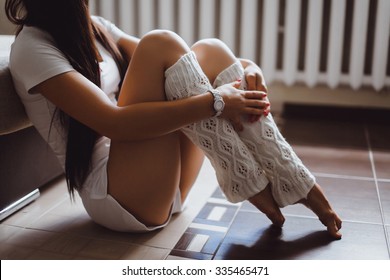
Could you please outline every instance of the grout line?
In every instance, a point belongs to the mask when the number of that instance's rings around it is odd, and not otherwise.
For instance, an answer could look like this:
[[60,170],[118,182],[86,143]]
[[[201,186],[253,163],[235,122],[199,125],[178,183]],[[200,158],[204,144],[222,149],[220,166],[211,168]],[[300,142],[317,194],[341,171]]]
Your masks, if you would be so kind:
[[228,233],[239,212],[241,207],[242,207],[242,204],[240,204],[239,207],[238,206],[236,210],[235,208],[235,212],[231,220],[223,237],[218,245],[215,250],[212,256],[212,259],[214,259],[216,255],[217,255],[220,248]]
[[371,164],[373,175],[374,181],[375,183],[378,200],[383,226],[385,236],[385,240],[386,240],[389,257],[390,257],[390,245],[389,236],[387,232],[387,228],[386,226],[384,214],[383,207],[381,200],[378,181],[376,173],[374,158],[372,150],[368,127],[367,123],[366,122],[364,127],[365,133],[365,135],[368,147],[369,156]]
[[373,181],[376,179],[373,177],[363,177],[359,176],[345,175],[332,174],[326,173],[313,172],[313,176],[314,175],[318,177],[336,178],[341,179],[349,179],[358,180],[369,181]]
[[[342,222],[357,224],[374,225],[379,226],[383,226],[383,223],[375,222],[371,222],[355,220],[349,220],[343,219]],[[320,222],[318,218],[318,217],[304,215],[292,214],[284,214],[285,217],[290,217],[301,218],[317,220]]]
[[[348,175],[343,175],[327,173],[315,172],[313,172],[313,176],[314,175],[317,177],[319,177],[333,178],[342,179],[360,180],[367,181],[374,181],[375,179],[374,177],[367,177]],[[376,178],[377,181],[380,182],[390,182],[390,179],[382,178]]]
[[[319,221],[318,217],[317,217],[313,215],[312,216],[308,215],[296,214],[286,213],[282,213],[285,217],[298,218],[310,219],[317,220]],[[361,224],[374,225],[383,226],[383,222],[370,222],[358,220],[349,220],[343,219],[343,223],[345,222],[350,223]],[[249,210],[245,209],[246,210],[240,209],[240,212],[257,213],[261,213],[261,212],[253,210]]]

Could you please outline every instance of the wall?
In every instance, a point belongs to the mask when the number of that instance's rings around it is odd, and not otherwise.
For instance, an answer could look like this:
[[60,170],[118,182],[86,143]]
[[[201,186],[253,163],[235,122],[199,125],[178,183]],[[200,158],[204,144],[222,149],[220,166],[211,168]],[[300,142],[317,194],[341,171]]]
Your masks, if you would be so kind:
[[0,0],[0,35],[9,35],[13,34],[15,29],[13,24],[10,23],[7,18],[5,14],[4,8],[5,4],[5,0]]
[[[390,1],[367,0],[361,1],[340,0],[336,1],[324,0],[313,1],[293,0],[153,0],[121,0],[115,1],[89,0],[92,13],[102,16],[112,21],[126,32],[140,37],[150,30],[157,28],[175,30],[189,45],[201,38],[217,37],[223,40],[237,56],[248,58],[258,63],[263,69],[274,103],[296,103],[381,108],[390,108],[390,79],[385,77],[385,87],[374,90],[374,79],[382,75],[373,75],[374,64],[374,44],[365,51],[359,46],[367,44],[352,44],[352,38],[365,38],[364,34],[370,34],[369,42],[375,42],[375,46],[382,46],[377,53],[381,64],[388,59],[387,48],[384,44],[389,37],[384,35],[382,44],[372,39],[371,35],[384,28],[384,34],[388,33],[390,29],[386,28],[388,20],[374,24],[374,19],[381,18],[386,19],[387,14],[380,17],[378,12],[374,17],[374,11],[381,11],[376,3],[384,4],[387,12]],[[365,16],[371,15],[370,20],[365,20],[367,32],[354,32],[357,36],[342,36],[335,39],[341,59],[328,59],[337,57],[332,51],[337,48],[331,48],[329,36],[325,36],[330,29],[352,35],[352,31],[362,29],[352,20],[360,17],[353,17],[349,5],[355,3],[371,4],[368,12],[360,6],[358,12],[362,11]],[[338,3],[348,4],[344,8],[346,12],[345,24],[349,28],[339,28],[336,20],[330,21],[331,16],[338,18]],[[323,18],[325,29],[316,18]],[[317,16],[322,6],[323,2],[323,16]],[[359,67],[356,66],[356,61],[363,62]],[[336,5],[328,6],[331,2]],[[332,32],[336,35],[340,32]],[[317,28],[307,28],[313,26]]]

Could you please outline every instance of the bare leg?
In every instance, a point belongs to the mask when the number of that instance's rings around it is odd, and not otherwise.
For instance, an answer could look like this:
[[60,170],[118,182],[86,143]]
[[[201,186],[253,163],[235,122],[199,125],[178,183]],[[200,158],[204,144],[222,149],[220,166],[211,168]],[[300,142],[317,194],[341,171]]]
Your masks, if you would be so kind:
[[256,208],[262,212],[272,221],[275,226],[282,227],[285,221],[285,218],[281,212],[275,200],[272,195],[270,183],[265,189],[256,195],[248,199],[249,202],[253,204]]
[[[284,139],[277,128],[271,116],[267,118],[262,118],[260,122],[254,125],[248,123],[244,125],[244,132],[239,134],[245,144],[247,144],[254,156],[266,171],[268,177],[271,183],[266,189],[248,200],[268,216],[273,221],[272,217],[280,217],[274,224],[283,224],[285,218],[278,215],[279,211],[275,211],[278,207],[292,204],[301,198],[300,202],[308,207],[318,216],[320,220],[327,228],[330,235],[336,238],[341,238],[339,231],[341,227],[341,220],[333,210],[330,205],[318,184],[314,182],[314,178],[310,173],[303,165],[290,146]],[[232,82],[239,78],[243,81],[242,87],[245,87],[245,79],[242,68],[234,56],[221,41],[215,40],[199,42],[195,47],[201,65],[212,79],[215,87],[219,86],[224,83]],[[229,65],[224,64],[220,61],[216,61],[219,57],[224,56],[223,53],[230,56]],[[223,72],[214,65],[224,65],[226,68]],[[274,197],[276,195],[278,203],[275,202]],[[299,191],[296,191],[297,187],[299,187]]]
[[[109,182],[108,191],[122,206],[128,210],[139,220],[149,226],[164,224],[169,216],[174,198],[179,187],[185,197],[200,169],[200,157],[199,152],[190,147],[179,131],[158,138],[141,141],[126,142],[112,141],[108,166],[108,178]],[[190,49],[177,35],[170,32],[157,31],[149,33],[140,42],[132,58],[127,74],[123,83],[118,105],[123,106],[141,102],[158,101],[165,100],[164,83],[164,73],[167,67],[175,63],[183,54],[187,53]],[[190,163],[193,154],[196,158],[194,162]]]
[[313,211],[319,218],[322,223],[326,226],[328,231],[331,236],[337,239],[341,239],[342,235],[339,231],[341,229],[342,223],[341,219],[338,216],[333,210],[325,196],[321,188],[318,184],[315,184],[308,194],[307,198],[300,200],[299,203],[301,203]]
[[[215,170],[219,184],[228,200],[236,202],[251,198],[251,200],[257,204],[262,200],[263,205],[257,205],[259,209],[267,215],[275,225],[283,225],[284,219],[279,209],[275,203],[269,203],[273,200],[269,191],[265,191],[264,194],[259,194],[266,188],[268,181],[259,166],[228,121],[217,118],[212,118],[188,126],[182,129],[182,130],[195,144],[201,148],[210,160]],[[203,65],[207,65],[204,73],[194,55],[188,54],[184,56],[174,65],[166,71],[166,95],[169,100],[185,98],[195,94],[200,94],[204,93],[211,88],[210,82],[220,71],[232,63],[234,57],[231,53],[220,51],[213,53],[214,49],[207,46],[204,49],[203,44],[196,44],[193,48],[200,60],[204,62]],[[209,51],[206,56],[201,51]],[[266,195],[268,199],[258,199]]]
[[180,183],[179,187],[181,194],[181,198],[182,202],[184,202],[195,181],[198,176],[201,167],[204,160],[204,153],[195,145],[182,133],[180,136],[180,142],[181,164]]
[[[230,67],[233,63],[237,62],[237,59],[228,47],[222,42],[216,39],[206,39],[198,42],[192,46],[192,50],[195,52],[200,65],[212,84],[214,84],[222,71]],[[262,212],[277,226],[282,226],[285,220],[276,202],[272,196],[270,184],[268,184],[264,190],[247,199],[256,207],[256,208]],[[228,81],[233,82],[234,80]]]

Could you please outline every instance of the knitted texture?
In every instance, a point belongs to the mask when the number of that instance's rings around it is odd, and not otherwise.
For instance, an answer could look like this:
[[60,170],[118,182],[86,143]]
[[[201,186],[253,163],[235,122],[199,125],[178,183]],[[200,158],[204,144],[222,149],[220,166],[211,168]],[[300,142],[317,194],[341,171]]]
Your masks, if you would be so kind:
[[[183,133],[196,145],[201,148],[210,161],[215,170],[218,182],[224,194],[228,200],[234,203],[243,201],[255,195],[264,189],[268,185],[268,180],[260,166],[247,147],[240,138],[232,126],[230,122],[220,118],[213,117],[187,126],[182,129]],[[190,52],[182,57],[172,66],[165,73],[165,91],[168,100],[175,100],[205,93],[211,88],[211,84],[199,65],[194,53]]]
[[[260,121],[253,123],[245,122],[243,119],[244,130],[238,133],[240,137],[265,172],[268,179],[269,179],[273,196],[280,208],[295,203],[306,196],[315,183],[315,178],[307,169],[281,134],[275,123],[271,114],[266,117],[262,116]],[[220,86],[226,83],[230,83],[239,79],[243,80],[240,89],[246,89],[246,84],[244,74],[244,69],[238,61],[219,74],[214,83],[214,87]]]

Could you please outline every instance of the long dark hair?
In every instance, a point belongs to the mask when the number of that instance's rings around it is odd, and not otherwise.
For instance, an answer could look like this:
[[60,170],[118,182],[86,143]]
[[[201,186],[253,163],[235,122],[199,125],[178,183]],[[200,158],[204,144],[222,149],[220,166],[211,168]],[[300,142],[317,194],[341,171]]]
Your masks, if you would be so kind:
[[[33,26],[41,29],[49,33],[53,38],[57,46],[64,54],[74,68],[88,79],[100,87],[99,53],[95,43],[95,39],[99,41],[109,52],[115,60],[123,79],[125,73],[127,64],[120,51],[113,41],[110,35],[106,33],[102,27],[91,20],[88,9],[88,0],[6,0],[5,6],[6,14],[9,20],[18,26],[17,34],[20,32],[24,25]],[[67,130],[67,139],[65,171],[69,192],[73,198],[74,190],[81,190],[82,186],[86,179],[91,167],[91,159],[94,146],[100,135],[93,130],[67,115],[63,111],[58,111],[59,118]]]

